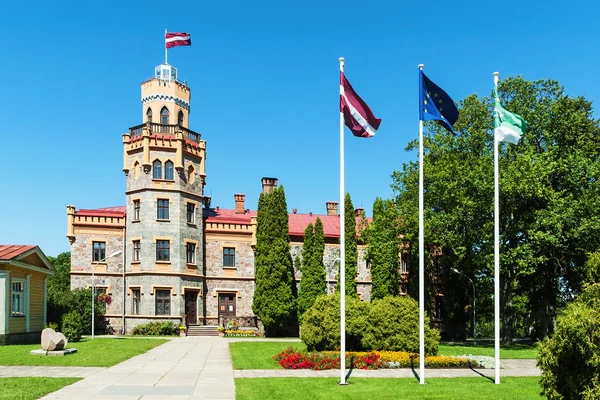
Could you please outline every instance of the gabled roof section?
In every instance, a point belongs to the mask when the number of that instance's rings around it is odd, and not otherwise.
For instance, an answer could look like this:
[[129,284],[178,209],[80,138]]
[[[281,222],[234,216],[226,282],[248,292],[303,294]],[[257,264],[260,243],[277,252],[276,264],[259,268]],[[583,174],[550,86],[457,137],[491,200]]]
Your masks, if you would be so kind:
[[13,263],[18,266],[29,266],[44,269],[51,271],[55,271],[53,266],[39,247],[35,245],[0,245],[0,263]]
[[81,209],[75,212],[75,216],[94,216],[117,217],[124,217],[126,214],[126,206],[115,206],[113,207],[109,207],[94,209]]

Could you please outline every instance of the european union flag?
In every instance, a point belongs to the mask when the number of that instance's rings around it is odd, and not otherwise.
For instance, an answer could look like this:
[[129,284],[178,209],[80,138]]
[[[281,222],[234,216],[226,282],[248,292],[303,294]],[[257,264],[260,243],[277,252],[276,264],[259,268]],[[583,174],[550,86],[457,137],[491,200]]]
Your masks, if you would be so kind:
[[426,121],[429,120],[435,120],[451,132],[453,132],[453,125],[459,117],[459,113],[454,102],[447,93],[433,82],[420,69],[419,114],[420,120]]

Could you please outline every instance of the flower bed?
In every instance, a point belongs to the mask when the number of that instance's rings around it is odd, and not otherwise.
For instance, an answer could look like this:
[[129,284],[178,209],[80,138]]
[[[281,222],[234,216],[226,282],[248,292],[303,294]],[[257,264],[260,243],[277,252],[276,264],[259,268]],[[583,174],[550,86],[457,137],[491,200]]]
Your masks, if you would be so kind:
[[[384,351],[380,352],[346,352],[346,366],[357,369],[407,368],[415,366],[418,362],[418,355],[404,352],[397,352]],[[272,358],[285,369],[311,369],[315,370],[336,369],[340,368],[340,356],[339,352],[299,352],[290,347]],[[426,356],[424,365],[428,368],[466,368],[478,365],[477,363],[467,358],[443,356]]]
[[259,336],[256,331],[252,330],[230,330],[224,329],[226,330],[219,331],[222,332],[224,337],[255,337]]

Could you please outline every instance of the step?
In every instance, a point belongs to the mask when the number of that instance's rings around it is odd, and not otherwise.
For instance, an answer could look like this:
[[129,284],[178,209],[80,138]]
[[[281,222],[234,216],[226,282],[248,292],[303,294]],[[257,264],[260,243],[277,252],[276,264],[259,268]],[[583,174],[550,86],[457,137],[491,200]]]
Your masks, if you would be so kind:
[[218,336],[218,330],[217,326],[208,326],[194,325],[190,325],[192,326],[188,326],[187,332],[187,336]]

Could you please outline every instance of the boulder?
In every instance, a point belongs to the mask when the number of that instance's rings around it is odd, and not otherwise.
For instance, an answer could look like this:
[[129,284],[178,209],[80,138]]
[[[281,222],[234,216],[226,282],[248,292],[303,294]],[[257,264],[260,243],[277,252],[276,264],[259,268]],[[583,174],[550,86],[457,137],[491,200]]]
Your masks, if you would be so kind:
[[41,345],[43,350],[48,351],[62,350],[67,346],[68,342],[67,338],[61,333],[57,332],[50,328],[46,328],[42,331],[41,338]]

